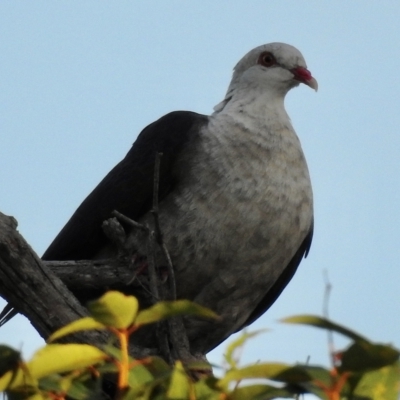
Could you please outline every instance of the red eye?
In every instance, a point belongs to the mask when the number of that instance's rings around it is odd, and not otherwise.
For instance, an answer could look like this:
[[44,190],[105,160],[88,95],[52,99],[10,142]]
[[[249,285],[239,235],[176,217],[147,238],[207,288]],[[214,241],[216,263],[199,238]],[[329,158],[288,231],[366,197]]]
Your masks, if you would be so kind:
[[272,53],[268,52],[265,52],[261,54],[259,58],[258,63],[266,67],[270,67],[276,64],[276,61]]

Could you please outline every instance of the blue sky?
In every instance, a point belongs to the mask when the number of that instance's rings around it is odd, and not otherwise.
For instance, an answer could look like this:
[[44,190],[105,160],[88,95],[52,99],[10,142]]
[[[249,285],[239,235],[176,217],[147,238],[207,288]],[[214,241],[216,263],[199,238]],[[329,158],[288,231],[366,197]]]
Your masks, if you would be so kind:
[[[225,93],[234,65],[250,49],[261,44],[276,41],[286,42],[299,48],[320,85],[318,94],[303,85],[288,94],[286,105],[307,157],[315,195],[315,234],[311,252],[286,290],[271,310],[249,329],[272,329],[245,348],[243,362],[258,360],[305,361],[309,355],[311,363],[328,363],[326,337],[322,332],[308,328],[287,326],[277,323],[278,318],[301,313],[321,313],[324,289],[323,271],[327,270],[333,289],[330,304],[331,317],[375,340],[400,345],[399,294],[400,270],[400,183],[399,178],[400,74],[400,3],[396,1],[377,2],[265,1],[119,1],[42,1],[26,2],[14,0],[0,2],[0,211],[19,220],[19,230],[40,256],[80,203],[109,170],[124,156],[142,128],[167,112],[180,109],[209,114]],[[20,316],[0,330],[0,341],[21,348],[27,356],[42,343],[28,321]],[[225,343],[209,356],[213,362],[220,363]],[[337,338],[338,348],[346,343]]]

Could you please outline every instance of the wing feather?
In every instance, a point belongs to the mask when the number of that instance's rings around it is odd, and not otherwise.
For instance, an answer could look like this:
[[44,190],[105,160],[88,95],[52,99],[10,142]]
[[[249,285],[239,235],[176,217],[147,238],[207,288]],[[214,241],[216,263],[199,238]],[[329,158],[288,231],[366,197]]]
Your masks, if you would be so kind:
[[156,152],[162,152],[163,156],[161,160],[160,171],[159,202],[165,197],[174,185],[174,177],[172,171],[173,164],[185,144],[198,132],[201,125],[207,123],[209,117],[186,111],[177,111],[166,115],[145,128],[140,134],[125,158],[115,166],[81,204],[64,227],[57,236],[43,255],[43,260],[69,260],[92,259],[107,243],[107,239],[103,233],[101,226],[103,221],[110,218],[112,210],[116,210],[135,220],[150,210],[152,202],[153,190],[154,165]]
[[309,232],[283,272],[275,283],[265,295],[259,304],[255,308],[246,321],[236,332],[251,324],[267,311],[279,297],[287,285],[293,277],[302,259],[307,256],[311,246],[313,231],[313,223],[310,228]]

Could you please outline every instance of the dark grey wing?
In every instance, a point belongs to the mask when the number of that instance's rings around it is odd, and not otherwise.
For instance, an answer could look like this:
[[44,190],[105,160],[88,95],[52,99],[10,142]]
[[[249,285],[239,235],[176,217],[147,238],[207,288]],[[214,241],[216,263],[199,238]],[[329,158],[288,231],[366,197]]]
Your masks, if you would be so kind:
[[[175,180],[172,170],[176,157],[191,138],[198,133],[202,125],[208,122],[207,116],[185,111],[176,111],[168,114],[146,127],[140,134],[125,158],[113,168],[94,190],[89,195],[78,208],[43,255],[43,260],[69,260],[90,259],[107,244],[107,240],[101,228],[102,222],[110,217],[114,209],[133,219],[137,219],[151,209],[153,193],[154,167],[156,152],[163,152],[160,167],[159,200],[163,199],[173,187]],[[0,327],[18,313],[9,303],[0,314]]]
[[302,259],[308,255],[311,245],[313,234],[313,223],[306,237],[286,268],[272,287],[266,294],[250,315],[246,321],[236,332],[251,324],[267,311],[277,299],[293,277]]
[[153,192],[154,166],[156,152],[163,152],[160,167],[159,200],[163,199],[173,187],[175,178],[172,173],[172,167],[177,156],[189,139],[199,131],[200,127],[208,122],[207,116],[185,111],[176,111],[168,114],[146,127],[140,134],[125,158],[111,170],[108,174],[88,196],[78,208],[43,255],[43,260],[69,260],[90,259],[107,244],[107,239],[103,233],[101,226],[103,221],[111,217],[111,211],[116,210],[135,220],[151,209]]
[[[185,111],[176,111],[168,114],[146,127],[140,134],[125,158],[116,166],[107,175],[82,203],[43,255],[43,260],[68,260],[91,259],[107,244],[107,239],[102,230],[102,222],[110,217],[114,209],[133,219],[137,219],[152,208],[155,155],[158,151],[163,153],[160,165],[159,200],[164,198],[174,186],[175,180],[172,169],[176,158],[189,140],[199,132],[200,128],[208,122],[207,116]],[[18,313],[9,303],[0,314],[0,327]]]

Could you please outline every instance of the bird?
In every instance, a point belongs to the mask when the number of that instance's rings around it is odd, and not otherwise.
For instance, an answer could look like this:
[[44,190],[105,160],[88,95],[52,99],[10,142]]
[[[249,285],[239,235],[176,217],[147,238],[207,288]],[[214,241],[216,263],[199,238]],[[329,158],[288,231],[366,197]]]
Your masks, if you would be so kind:
[[[294,275],[302,259],[308,255],[312,241],[314,221],[313,212],[313,194],[308,166],[299,140],[284,106],[285,95],[292,89],[303,84],[317,91],[318,85],[299,50],[288,44],[275,42],[258,46],[247,53],[234,67],[232,79],[225,96],[209,116],[187,111],[170,112],[144,128],[123,160],[115,166],[81,204],[42,256],[42,260],[65,260],[98,259],[115,255],[116,251],[103,233],[102,224],[116,210],[139,223],[152,225],[153,221],[152,206],[155,155],[162,152],[159,170],[159,221],[165,244],[173,262],[178,298],[191,300],[215,311],[221,318],[217,321],[194,319],[185,320],[191,351],[206,354],[234,333],[251,324],[272,306]],[[147,253],[144,236],[132,234],[135,255],[143,258]],[[161,249],[156,255],[159,264],[166,263]]]

